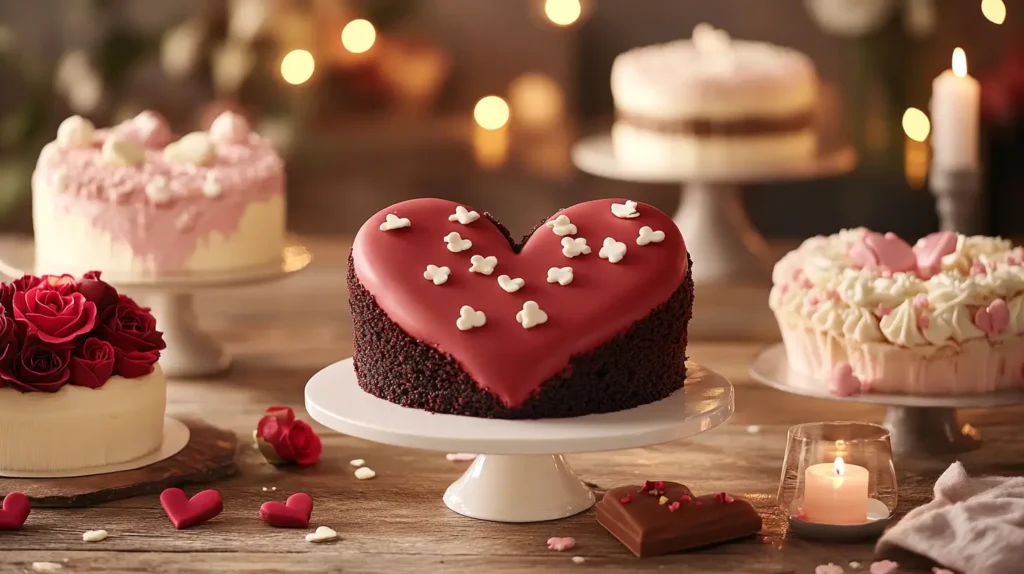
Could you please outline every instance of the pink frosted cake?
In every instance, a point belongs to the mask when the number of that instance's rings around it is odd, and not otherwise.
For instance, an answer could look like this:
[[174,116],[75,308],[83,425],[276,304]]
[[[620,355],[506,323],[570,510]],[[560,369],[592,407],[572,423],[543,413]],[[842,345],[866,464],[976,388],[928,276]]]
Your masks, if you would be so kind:
[[1024,382],[1024,250],[998,238],[938,232],[918,241],[913,247],[891,233],[883,235],[861,228],[809,239],[775,265],[770,303],[780,326],[790,367],[819,379],[832,393],[845,395],[865,391],[930,395],[985,393],[1021,387]]
[[207,132],[193,132],[176,140],[162,116],[149,110],[113,128],[98,130],[87,120],[75,115],[61,123],[56,140],[43,149],[33,176],[33,213],[37,271],[83,272],[95,268],[117,277],[165,275],[189,272],[220,272],[267,264],[280,257],[285,232],[285,199],[283,162],[270,143],[252,132],[243,117],[227,112],[218,117]]

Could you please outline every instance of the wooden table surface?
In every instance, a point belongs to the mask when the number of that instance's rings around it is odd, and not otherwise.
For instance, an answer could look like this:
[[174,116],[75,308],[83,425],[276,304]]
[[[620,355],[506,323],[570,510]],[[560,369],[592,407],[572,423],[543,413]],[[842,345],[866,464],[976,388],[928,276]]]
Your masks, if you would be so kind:
[[[871,563],[872,545],[810,542],[787,534],[785,518],[774,502],[787,430],[793,424],[818,420],[882,421],[882,407],[824,401],[784,394],[753,382],[746,372],[753,357],[768,341],[692,341],[689,357],[728,376],[736,387],[736,414],[725,425],[689,440],[647,448],[568,457],[580,476],[601,490],[654,477],[682,481],[697,492],[730,491],[750,498],[764,517],[764,530],[758,538],[683,554],[638,560],[595,522],[593,510],[558,522],[519,525],[488,523],[463,517],[445,508],[440,495],[467,465],[445,461],[444,454],[384,446],[337,434],[317,425],[324,442],[323,459],[311,469],[274,468],[250,446],[250,434],[268,405],[289,404],[303,416],[303,386],[323,366],[351,355],[344,277],[345,246],[342,242],[310,241],[317,260],[308,271],[280,283],[204,293],[199,300],[200,318],[236,356],[231,372],[220,378],[170,382],[169,413],[200,418],[238,433],[242,474],[212,486],[223,494],[225,511],[210,523],[183,531],[174,531],[155,496],[138,497],[87,509],[35,510],[24,530],[0,533],[0,572],[32,571],[32,562],[63,563],[62,572],[299,572],[422,573],[607,572],[812,573],[816,565],[832,562],[846,566],[851,561]],[[1024,471],[1023,408],[962,412],[962,417],[981,429],[986,441],[982,449],[961,457],[972,473],[1019,474]],[[340,541],[321,545],[306,543],[303,530],[269,528],[256,518],[260,503],[302,490],[316,501],[312,525],[327,525],[339,531]],[[929,500],[933,482],[951,460],[897,463],[900,491],[899,515]],[[546,540],[553,536],[575,536],[578,548],[565,554],[546,550]],[[357,481],[348,461],[362,458],[378,473],[373,480]],[[101,543],[85,544],[80,535],[87,529],[106,529],[111,536]],[[586,558],[582,565],[571,562],[572,555]]]

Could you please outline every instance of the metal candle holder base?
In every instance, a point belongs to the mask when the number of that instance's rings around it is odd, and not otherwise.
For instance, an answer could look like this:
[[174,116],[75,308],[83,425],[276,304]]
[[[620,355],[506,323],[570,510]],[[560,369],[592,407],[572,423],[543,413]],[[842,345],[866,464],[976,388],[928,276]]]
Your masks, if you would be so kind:
[[970,235],[983,233],[983,223],[979,217],[978,200],[981,194],[981,174],[978,170],[968,171],[944,171],[938,170],[931,173],[929,179],[929,188],[936,200],[936,209],[940,222],[940,229]]

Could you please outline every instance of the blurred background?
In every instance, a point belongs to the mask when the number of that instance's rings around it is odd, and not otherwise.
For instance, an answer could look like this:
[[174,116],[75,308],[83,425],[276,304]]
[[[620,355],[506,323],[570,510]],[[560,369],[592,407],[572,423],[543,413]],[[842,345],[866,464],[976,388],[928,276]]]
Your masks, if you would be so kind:
[[584,199],[625,195],[673,212],[679,200],[678,187],[605,181],[579,172],[570,162],[570,146],[582,135],[608,129],[613,114],[608,75],[614,56],[630,47],[688,37],[696,24],[706,21],[739,37],[795,47],[813,57],[823,82],[822,114],[826,141],[855,146],[860,162],[852,174],[820,181],[747,187],[743,196],[753,222],[768,238],[799,238],[862,224],[915,238],[937,228],[934,201],[928,190],[928,121],[910,108],[927,111],[932,79],[949,66],[954,46],[966,49],[970,73],[982,81],[984,191],[982,208],[990,234],[1024,234],[1024,161],[1024,43],[1024,7],[1004,0],[255,0],[0,0],[0,229],[30,232],[30,176],[37,155],[64,117],[77,113],[105,126],[152,107],[168,117],[178,133],[201,128],[225,108],[240,112],[278,145],[288,161],[290,228],[304,234],[352,234],[369,215],[393,202],[417,196],[444,197],[498,213],[514,231],[526,231],[556,209]]

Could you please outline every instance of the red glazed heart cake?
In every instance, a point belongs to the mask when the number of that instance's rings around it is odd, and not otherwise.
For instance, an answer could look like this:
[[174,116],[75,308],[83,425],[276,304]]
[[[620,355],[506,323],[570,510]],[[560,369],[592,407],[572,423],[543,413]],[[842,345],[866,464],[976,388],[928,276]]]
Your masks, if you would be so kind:
[[354,329],[354,360],[360,388],[378,397],[408,407],[449,414],[512,419],[568,417],[624,410],[663,399],[684,386],[688,324],[694,295],[689,256],[681,234],[671,219],[650,205],[619,199],[594,200],[559,211],[518,244],[497,220],[470,207],[439,199],[417,199],[396,204],[372,216],[357,233],[349,259],[348,286]]

